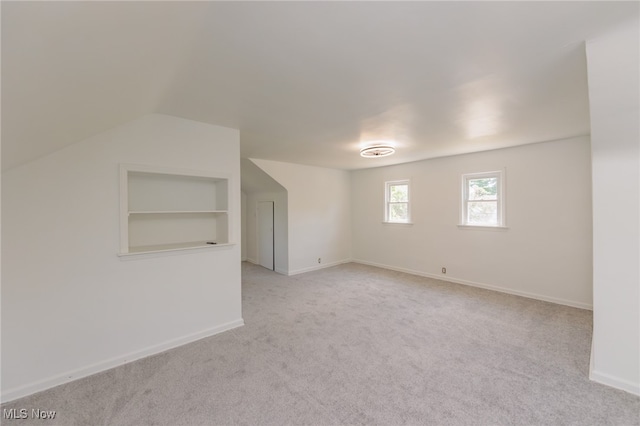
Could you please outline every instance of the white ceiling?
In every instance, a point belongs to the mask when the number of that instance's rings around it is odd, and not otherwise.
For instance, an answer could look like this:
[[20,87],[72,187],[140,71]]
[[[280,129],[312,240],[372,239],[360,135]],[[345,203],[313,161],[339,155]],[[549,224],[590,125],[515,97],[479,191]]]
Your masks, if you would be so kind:
[[[639,2],[277,2],[112,2],[2,2],[2,163],[5,170],[150,112],[157,112],[241,129],[241,156],[348,169],[355,169],[590,134],[584,41],[626,19],[638,19]],[[368,141],[394,139],[398,153],[386,159],[361,159],[357,152]]]

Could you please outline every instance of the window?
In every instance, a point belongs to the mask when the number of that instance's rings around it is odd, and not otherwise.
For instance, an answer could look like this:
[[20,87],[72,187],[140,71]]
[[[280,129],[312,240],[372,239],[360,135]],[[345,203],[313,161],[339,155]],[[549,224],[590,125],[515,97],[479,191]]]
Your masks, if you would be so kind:
[[483,173],[465,174],[462,178],[462,200],[461,225],[472,226],[505,227],[504,210],[503,171]]
[[398,181],[386,182],[385,187],[386,196],[385,211],[385,222],[394,223],[410,223],[410,215],[409,196],[410,198],[409,183],[408,179],[402,181]]

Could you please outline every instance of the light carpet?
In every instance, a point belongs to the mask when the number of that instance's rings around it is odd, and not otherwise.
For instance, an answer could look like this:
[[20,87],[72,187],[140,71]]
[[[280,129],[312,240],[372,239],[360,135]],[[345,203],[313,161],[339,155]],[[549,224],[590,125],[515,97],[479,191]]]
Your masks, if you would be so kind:
[[640,398],[590,381],[588,377],[592,322],[592,312],[357,264],[347,264],[289,278],[247,263],[243,264],[243,315],[246,326],[6,404],[2,408],[41,408],[58,411],[55,420],[5,420],[2,424],[39,425],[321,425],[366,424],[389,425],[640,425]]

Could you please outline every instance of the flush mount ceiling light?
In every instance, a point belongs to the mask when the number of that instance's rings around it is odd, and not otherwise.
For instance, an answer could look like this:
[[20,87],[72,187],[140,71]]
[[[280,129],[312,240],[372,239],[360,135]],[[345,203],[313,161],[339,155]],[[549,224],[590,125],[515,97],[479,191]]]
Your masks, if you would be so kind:
[[360,154],[362,157],[369,158],[374,158],[383,157],[391,155],[395,153],[395,148],[390,145],[373,145],[368,147],[361,149]]

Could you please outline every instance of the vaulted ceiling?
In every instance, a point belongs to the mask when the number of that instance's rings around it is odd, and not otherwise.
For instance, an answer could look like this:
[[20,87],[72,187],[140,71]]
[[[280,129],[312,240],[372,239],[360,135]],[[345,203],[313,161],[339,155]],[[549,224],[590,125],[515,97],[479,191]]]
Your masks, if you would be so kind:
[[[584,41],[625,20],[639,17],[638,2],[98,2],[2,2],[2,169],[16,166],[148,113],[161,113],[241,129],[241,156],[347,169],[354,169],[558,139],[590,133]],[[358,154],[361,147],[376,140],[393,140],[398,152],[385,159],[362,159]]]

